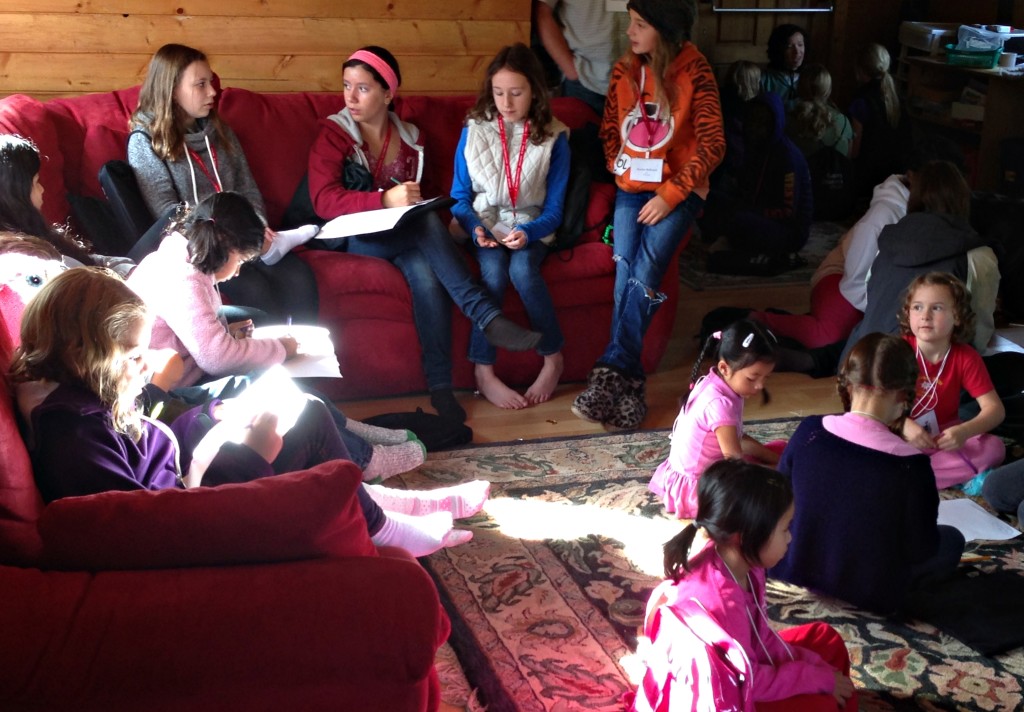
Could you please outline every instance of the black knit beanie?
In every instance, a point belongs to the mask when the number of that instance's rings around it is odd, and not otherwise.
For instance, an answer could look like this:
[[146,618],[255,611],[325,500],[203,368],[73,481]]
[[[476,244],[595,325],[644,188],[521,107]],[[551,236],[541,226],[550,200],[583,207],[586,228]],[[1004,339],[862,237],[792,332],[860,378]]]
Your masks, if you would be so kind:
[[627,9],[635,11],[648,23],[655,28],[664,39],[673,45],[680,45],[691,38],[692,29],[696,16],[696,8],[694,0],[628,0]]

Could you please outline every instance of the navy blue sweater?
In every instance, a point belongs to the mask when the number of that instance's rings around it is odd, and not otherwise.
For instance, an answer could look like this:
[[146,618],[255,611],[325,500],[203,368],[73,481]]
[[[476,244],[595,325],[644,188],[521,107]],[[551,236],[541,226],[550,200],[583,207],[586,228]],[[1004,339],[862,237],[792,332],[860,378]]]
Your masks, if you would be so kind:
[[791,526],[793,539],[784,559],[769,572],[771,576],[842,599],[866,609],[890,614],[900,608],[909,589],[911,566],[932,556],[938,549],[938,495],[930,461],[926,455],[896,456],[849,442],[824,430],[821,415],[804,419],[788,443],[778,469],[791,478],[795,496],[795,516]]

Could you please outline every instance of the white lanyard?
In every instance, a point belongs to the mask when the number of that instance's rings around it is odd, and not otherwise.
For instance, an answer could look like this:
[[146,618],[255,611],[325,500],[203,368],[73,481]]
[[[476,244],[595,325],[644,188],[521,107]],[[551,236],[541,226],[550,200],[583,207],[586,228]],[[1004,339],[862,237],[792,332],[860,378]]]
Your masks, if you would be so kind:
[[915,419],[927,412],[934,411],[938,403],[937,388],[942,375],[949,355],[951,351],[951,345],[947,350],[940,363],[939,369],[934,379],[929,378],[928,363],[917,345],[916,350],[916,356],[921,365],[924,379],[922,384],[923,390],[921,396],[917,398],[911,410],[910,418]]

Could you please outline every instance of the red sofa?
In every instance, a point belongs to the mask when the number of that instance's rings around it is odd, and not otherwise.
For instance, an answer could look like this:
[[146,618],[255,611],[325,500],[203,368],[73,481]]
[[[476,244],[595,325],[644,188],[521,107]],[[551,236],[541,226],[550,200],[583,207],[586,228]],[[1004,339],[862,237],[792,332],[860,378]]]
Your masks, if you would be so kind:
[[[433,657],[451,629],[431,578],[415,560],[400,550],[375,550],[353,494],[362,477],[354,464],[338,461],[305,471],[244,484],[194,490],[115,492],[43,504],[33,482],[29,459],[17,428],[10,389],[0,376],[0,586],[4,599],[0,612],[0,709],[10,712],[73,710],[82,712],[344,710],[435,710],[440,702]],[[12,345],[0,310],[0,367],[5,373]]]
[[[315,273],[320,296],[320,321],[332,331],[344,379],[324,381],[321,389],[335,399],[384,396],[425,390],[408,288],[399,270],[383,260],[347,254],[308,250],[303,254]],[[40,102],[19,94],[0,100],[0,132],[15,132],[33,139],[47,158],[41,172],[45,191],[44,214],[55,222],[64,222],[71,213],[66,194],[102,198],[97,173],[106,161],[125,157],[128,117],[137,104],[137,88]],[[270,224],[277,225],[306,169],[308,151],[318,131],[318,120],[339,110],[344,103],[340,94],[320,93],[266,94],[228,88],[220,96],[220,112],[238,135],[266,203]],[[600,241],[604,221],[611,215],[615,189],[609,184],[593,185],[586,225],[596,225],[574,249],[550,255],[543,267],[566,339],[564,381],[582,381],[607,344],[613,301],[614,266],[609,246]],[[471,97],[398,97],[396,113],[422,128],[427,159],[423,183],[425,195],[446,194],[450,189],[455,148]],[[678,294],[678,272],[674,258],[661,288],[669,297],[655,317],[646,339],[643,362],[649,372],[657,366],[666,348],[675,317]],[[542,360],[536,353],[500,353],[496,370],[509,384],[529,384],[539,370]],[[470,323],[456,311],[453,332],[453,382],[457,388],[474,388],[472,365],[465,359]],[[573,99],[555,99],[554,112],[571,128],[596,118],[584,104]],[[510,289],[504,305],[507,314],[524,325],[528,322],[518,297]]]

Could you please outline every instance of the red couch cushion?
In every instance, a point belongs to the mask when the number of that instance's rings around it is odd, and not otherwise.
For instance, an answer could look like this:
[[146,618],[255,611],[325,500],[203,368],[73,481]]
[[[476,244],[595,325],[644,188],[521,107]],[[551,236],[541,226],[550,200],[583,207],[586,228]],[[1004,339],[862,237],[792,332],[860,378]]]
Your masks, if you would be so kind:
[[367,534],[366,522],[354,493],[363,484],[359,469],[348,461],[331,461],[306,471],[265,478],[246,483],[182,490],[115,492],[56,500],[46,507],[38,523],[43,545],[43,561],[47,567],[69,570],[124,570],[273,562],[332,556],[376,556],[376,550]]
[[5,376],[14,344],[8,326],[8,318],[12,323],[16,320],[6,313],[8,308],[16,307],[20,318],[20,300],[0,299],[0,384],[0,563],[15,565],[33,565],[38,559],[41,547],[36,523],[43,510],[43,504],[33,478],[30,460],[17,426],[13,396]]
[[49,221],[63,224],[71,210],[66,198],[65,182],[65,156],[60,143],[56,127],[49,112],[49,105],[24,95],[13,95],[0,100],[0,132],[17,134],[32,140],[38,148],[42,159],[40,173],[45,198],[42,212]]
[[283,94],[265,94],[241,89],[227,88],[220,96],[218,108],[221,115],[238,137],[265,202],[269,225],[278,226],[296,188],[307,170],[309,151],[319,131],[318,121],[340,110],[345,105],[341,93],[322,93],[310,92]]

